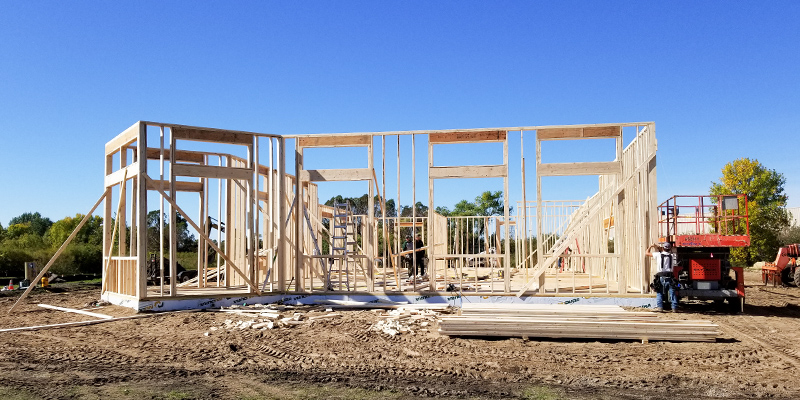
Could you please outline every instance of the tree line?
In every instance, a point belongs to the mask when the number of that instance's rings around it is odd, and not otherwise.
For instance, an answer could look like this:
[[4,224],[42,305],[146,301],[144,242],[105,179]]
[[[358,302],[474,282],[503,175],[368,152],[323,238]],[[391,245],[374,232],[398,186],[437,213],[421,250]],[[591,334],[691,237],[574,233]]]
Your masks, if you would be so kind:
[[[24,262],[34,262],[41,268],[47,263],[75,229],[85,215],[77,214],[73,217],[66,217],[55,222],[37,212],[27,212],[11,219],[6,228],[0,222],[0,277],[20,277],[24,275]],[[100,274],[102,269],[103,241],[103,217],[91,216],[50,269],[54,273],[61,275],[85,275]],[[197,244],[197,240],[189,230],[187,221],[176,213],[177,247],[179,254],[179,262],[191,266],[196,260]],[[157,211],[151,211],[147,217],[148,240],[148,252],[158,252],[159,246],[158,242],[160,226]],[[165,239],[170,229],[165,216],[164,233]],[[131,237],[130,227],[126,227],[127,237]],[[116,244],[111,253],[116,255],[118,251]],[[112,218],[111,225],[116,222]]]

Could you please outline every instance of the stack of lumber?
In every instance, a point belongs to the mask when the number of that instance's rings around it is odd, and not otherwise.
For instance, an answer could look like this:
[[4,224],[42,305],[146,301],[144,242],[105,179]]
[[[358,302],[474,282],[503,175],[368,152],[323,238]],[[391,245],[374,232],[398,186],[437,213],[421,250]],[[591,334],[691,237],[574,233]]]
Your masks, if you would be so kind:
[[589,339],[611,339],[653,341],[715,341],[719,334],[718,326],[709,321],[662,319],[654,312],[629,312],[618,306],[592,305],[503,304],[486,304],[464,303],[459,316],[441,316],[439,324],[439,333],[450,336],[480,336],[562,338]]

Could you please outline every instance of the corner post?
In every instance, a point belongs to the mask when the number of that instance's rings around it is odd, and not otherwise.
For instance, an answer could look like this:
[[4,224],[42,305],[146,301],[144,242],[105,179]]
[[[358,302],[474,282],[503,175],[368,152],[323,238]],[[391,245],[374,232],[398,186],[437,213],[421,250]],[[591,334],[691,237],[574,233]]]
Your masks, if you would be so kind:
[[[147,125],[141,121],[138,122],[137,157],[139,167],[138,170],[136,183],[137,187],[136,194],[138,198],[136,202],[136,207],[140,210],[136,214],[138,230],[136,229],[138,270],[137,299],[143,299],[147,297],[147,228],[147,153]],[[124,225],[119,227],[121,231],[125,229]]]

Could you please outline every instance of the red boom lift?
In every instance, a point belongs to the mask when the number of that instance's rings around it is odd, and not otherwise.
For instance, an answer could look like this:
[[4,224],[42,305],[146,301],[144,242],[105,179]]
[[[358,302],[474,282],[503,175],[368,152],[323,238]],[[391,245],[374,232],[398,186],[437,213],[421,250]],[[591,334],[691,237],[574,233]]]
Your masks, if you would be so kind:
[[745,301],[743,267],[732,267],[729,261],[730,249],[734,247],[746,247],[750,245],[749,222],[746,195],[694,196],[674,196],[659,206],[659,241],[672,243],[677,262],[674,272],[680,284],[679,296],[683,298],[705,300],[713,300],[718,303],[726,301],[732,306],[742,310]]

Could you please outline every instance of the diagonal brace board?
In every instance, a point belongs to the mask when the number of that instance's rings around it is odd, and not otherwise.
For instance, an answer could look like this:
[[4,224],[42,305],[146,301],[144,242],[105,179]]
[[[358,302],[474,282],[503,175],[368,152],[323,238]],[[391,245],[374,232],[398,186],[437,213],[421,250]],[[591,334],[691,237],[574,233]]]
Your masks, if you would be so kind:
[[[154,188],[187,220],[187,221],[197,232],[200,237],[204,240],[240,275],[250,288],[260,295],[262,293],[258,288],[235,264],[209,237],[205,235],[203,230],[185,213],[169,195],[159,188]],[[148,175],[144,174],[142,175],[149,181],[153,181]]]
[[8,311],[9,314],[15,309],[21,300],[25,298],[36,285],[34,284],[40,280],[70,243],[85,224],[91,217],[95,210],[103,200],[104,201],[110,194],[110,189],[106,189],[91,209],[85,216],[67,239],[53,256],[48,263],[31,283],[30,285],[23,294]]

